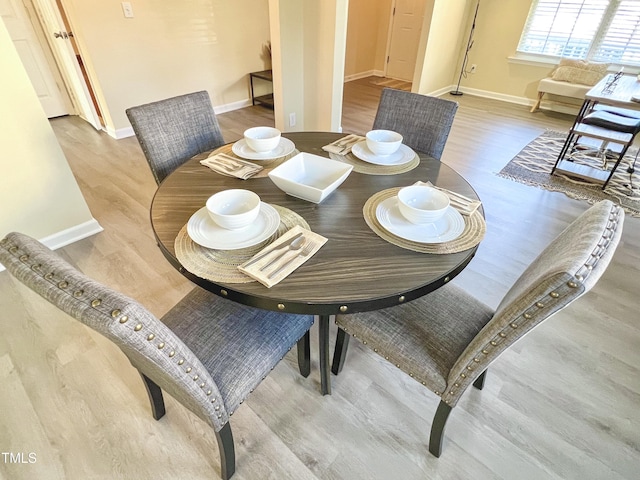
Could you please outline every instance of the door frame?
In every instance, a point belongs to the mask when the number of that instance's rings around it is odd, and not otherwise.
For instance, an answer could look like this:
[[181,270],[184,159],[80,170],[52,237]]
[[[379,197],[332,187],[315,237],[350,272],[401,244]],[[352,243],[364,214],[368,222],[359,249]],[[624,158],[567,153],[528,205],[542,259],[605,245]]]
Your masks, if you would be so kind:
[[[39,92],[37,92],[47,117],[52,118],[73,113],[74,109],[70,96],[46,39],[45,34],[30,2],[19,0],[6,0],[15,14],[15,21],[21,28],[24,38],[33,54],[31,59],[35,64],[41,76],[41,81],[47,85],[48,99],[42,99]],[[29,61],[18,52],[20,59],[25,66],[27,73],[32,81],[36,79],[30,77],[38,72],[32,73],[25,63]],[[15,42],[14,35],[10,32],[11,39]]]
[[387,36],[386,47],[385,52],[384,67],[383,71],[386,78],[387,74],[389,60],[390,56],[393,25],[395,17],[396,0],[392,0],[390,7],[389,14],[389,22]]
[[[102,117],[98,112],[99,106],[88,77],[84,76],[77,55],[82,57],[77,40],[75,44],[79,54],[76,54],[68,37],[69,33],[63,19],[63,14],[67,22],[71,22],[66,12],[61,12],[59,7],[64,8],[63,3],[55,0],[29,0],[43,29],[45,37],[62,77],[77,114],[99,131],[105,128]],[[59,32],[67,36],[63,39],[53,37],[53,32]]]

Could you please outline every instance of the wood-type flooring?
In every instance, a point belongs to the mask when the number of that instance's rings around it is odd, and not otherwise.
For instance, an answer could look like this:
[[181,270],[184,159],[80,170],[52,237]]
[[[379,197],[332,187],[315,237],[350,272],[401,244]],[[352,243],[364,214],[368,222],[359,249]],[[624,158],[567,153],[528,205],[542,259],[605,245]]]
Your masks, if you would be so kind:
[[[469,389],[449,418],[443,455],[438,459],[427,453],[428,435],[439,398],[353,340],[344,371],[333,379],[333,395],[320,396],[316,330],[312,334],[312,374],[306,380],[297,373],[295,352],[291,352],[231,418],[237,457],[236,479],[354,480],[473,479],[536,480],[637,479],[640,471],[640,325],[638,315],[638,279],[640,275],[640,219],[627,217],[622,242],[607,272],[592,291],[535,330],[491,365],[484,390]],[[215,479],[220,470],[214,433],[202,422],[166,394],[167,415],[159,421],[153,420],[144,388],[136,371],[110,342],[63,314],[2,272],[0,287],[0,480]],[[489,230],[474,259],[455,281],[494,308],[528,263],[588,205],[565,196],[496,177],[496,173],[529,142],[548,128],[566,131],[573,120],[569,116],[544,112],[530,114],[527,107],[469,96],[446,97],[461,102],[442,161],[453,167],[472,184],[483,201]],[[50,121],[92,212],[106,231],[58,250],[85,273],[137,299],[160,316],[193,287],[169,265],[155,245],[147,213],[156,186],[135,137],[115,140],[74,116]],[[371,128],[381,87],[364,78],[345,85],[343,131],[363,133]],[[272,112],[258,105],[218,116],[226,141],[235,141],[249,126],[274,124]]]

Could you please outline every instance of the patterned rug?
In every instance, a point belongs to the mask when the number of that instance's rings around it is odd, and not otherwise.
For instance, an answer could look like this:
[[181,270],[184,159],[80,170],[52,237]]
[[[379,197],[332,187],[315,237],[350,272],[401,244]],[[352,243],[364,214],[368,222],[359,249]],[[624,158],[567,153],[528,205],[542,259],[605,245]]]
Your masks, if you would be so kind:
[[[525,184],[563,193],[572,198],[586,201],[592,204],[604,199],[609,199],[620,205],[630,214],[636,217],[640,217],[640,161],[638,162],[636,172],[631,174],[626,171],[633,162],[638,149],[630,148],[614,174],[606,189],[602,190],[600,185],[562,175],[551,175],[551,171],[566,138],[567,133],[557,132],[548,130],[530,143],[499,172],[499,176]],[[597,168],[602,168],[602,159],[600,155],[595,155],[593,150],[577,151],[572,157],[575,162],[588,165]],[[615,162],[610,160],[606,165],[610,170]]]

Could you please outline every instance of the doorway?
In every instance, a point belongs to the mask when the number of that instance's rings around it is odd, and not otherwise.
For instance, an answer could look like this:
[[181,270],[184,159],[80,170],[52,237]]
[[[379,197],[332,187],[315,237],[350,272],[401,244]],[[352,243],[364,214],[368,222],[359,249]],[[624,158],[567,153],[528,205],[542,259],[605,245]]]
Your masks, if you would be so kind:
[[73,106],[52,54],[44,37],[44,33],[37,19],[33,17],[23,2],[15,0],[0,0],[0,16],[6,25],[7,29],[47,118],[52,118],[73,113]]
[[412,82],[414,74],[426,3],[426,0],[395,0],[392,15],[389,39],[387,49],[387,56],[386,77]]
[[31,31],[30,35],[35,39],[39,33],[38,49],[50,61],[37,63],[32,60],[30,53],[33,49],[26,49],[28,54],[22,55],[20,46],[14,42],[27,72],[32,71],[29,75],[33,84],[40,81],[39,75],[54,78],[55,90],[62,94],[66,109],[54,111],[45,106],[45,97],[38,93],[48,117],[70,114],[78,115],[99,130],[105,127],[97,100],[87,73],[67,15],[60,0],[0,0],[0,5],[4,22],[13,21],[21,15],[23,25]]
[[62,35],[64,39],[69,41],[79,69],[79,72],[76,68],[73,73],[77,74],[81,73],[81,78],[86,88],[84,93],[88,94],[93,108],[92,111],[98,119],[101,127],[105,127],[105,123],[103,119],[99,105],[83,60],[82,58],[80,49],[73,33],[73,30],[61,0],[55,0],[55,5],[57,8],[59,15],[59,20],[62,21],[62,25],[64,28]]

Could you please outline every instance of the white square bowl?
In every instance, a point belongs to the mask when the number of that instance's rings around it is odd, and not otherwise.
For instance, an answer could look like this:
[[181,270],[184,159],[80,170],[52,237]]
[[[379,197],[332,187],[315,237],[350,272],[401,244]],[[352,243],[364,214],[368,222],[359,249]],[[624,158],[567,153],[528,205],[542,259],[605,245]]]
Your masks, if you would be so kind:
[[272,170],[268,175],[278,188],[292,196],[315,203],[320,203],[340,185],[345,181],[353,167],[347,164],[309,153],[303,152],[298,154]]

